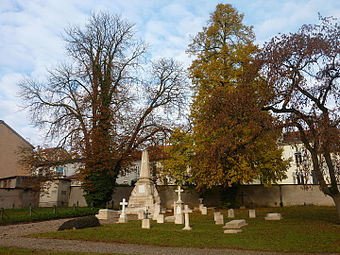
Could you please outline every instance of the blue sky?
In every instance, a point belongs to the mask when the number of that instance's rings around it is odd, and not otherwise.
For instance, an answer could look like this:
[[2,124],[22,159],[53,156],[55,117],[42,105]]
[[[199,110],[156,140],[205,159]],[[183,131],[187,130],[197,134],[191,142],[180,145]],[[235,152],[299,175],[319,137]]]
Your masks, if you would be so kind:
[[218,3],[230,3],[241,13],[245,14],[244,23],[253,26],[257,39],[257,43],[261,44],[279,33],[295,32],[303,23],[317,23],[318,12],[323,16],[332,16],[340,18],[340,1],[336,0],[239,0],[229,1],[199,0],[70,0],[0,0],[0,119],[3,120],[34,145],[43,144],[42,132],[30,125],[28,114],[25,110],[21,110],[17,84],[26,74],[35,77],[44,77],[46,70],[55,66],[65,58],[64,46],[61,36],[65,27],[76,24],[80,25],[84,24],[91,13],[103,10],[118,14],[134,23],[139,36],[150,45],[150,53],[152,58],[163,57],[172,57],[183,62],[187,67],[190,63],[190,58],[184,54],[191,37],[200,31]]

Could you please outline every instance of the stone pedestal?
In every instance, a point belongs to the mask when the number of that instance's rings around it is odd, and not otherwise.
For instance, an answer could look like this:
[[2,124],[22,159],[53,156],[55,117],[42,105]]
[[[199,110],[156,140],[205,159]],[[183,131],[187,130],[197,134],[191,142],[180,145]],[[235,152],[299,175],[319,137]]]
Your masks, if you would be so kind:
[[201,214],[203,215],[207,215],[207,207],[203,206],[201,209]]
[[184,204],[180,201],[176,202],[175,205],[174,212],[175,220],[175,224],[184,224],[183,206],[183,205]]
[[106,220],[113,219],[117,214],[114,210],[106,209],[100,209],[98,213],[98,214],[94,215],[100,220]]
[[140,220],[144,219],[144,211],[140,210],[139,210],[137,214],[138,218],[138,220]]
[[175,215],[175,219],[174,223],[177,224],[184,224],[184,215],[182,214],[177,214]]
[[158,216],[161,212],[161,207],[159,202],[156,202],[154,206],[153,217],[152,219],[155,220],[157,220]]
[[126,214],[121,214],[118,220],[118,223],[127,223],[128,222],[128,218]]

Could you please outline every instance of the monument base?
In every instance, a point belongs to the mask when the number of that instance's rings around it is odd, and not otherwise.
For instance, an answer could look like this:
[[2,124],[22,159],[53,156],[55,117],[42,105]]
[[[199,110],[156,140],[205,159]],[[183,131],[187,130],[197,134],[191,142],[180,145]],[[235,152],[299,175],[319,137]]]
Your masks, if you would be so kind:
[[128,206],[126,210],[127,215],[128,214],[138,214],[138,212],[142,210],[145,211],[147,208],[149,213],[154,213],[156,203],[160,203],[160,198],[157,190],[155,185],[151,179],[147,178],[140,178],[136,183],[134,188],[130,196]]

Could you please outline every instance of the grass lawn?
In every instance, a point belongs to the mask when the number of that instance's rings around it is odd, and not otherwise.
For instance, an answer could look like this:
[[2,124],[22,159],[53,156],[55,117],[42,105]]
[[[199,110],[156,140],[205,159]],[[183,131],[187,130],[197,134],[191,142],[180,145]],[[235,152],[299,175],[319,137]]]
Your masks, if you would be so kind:
[[[31,254],[40,255],[92,255],[96,253],[78,252],[67,252],[49,251],[33,249],[20,248],[12,247],[1,247],[0,245],[0,254],[5,255],[33,255]],[[100,254],[106,255],[104,254],[117,255],[123,255],[125,254],[111,253],[102,253]]]
[[[169,246],[196,247],[221,248],[233,248],[257,250],[284,251],[325,252],[340,252],[340,226],[337,221],[337,215],[334,207],[321,207],[308,206],[304,207],[266,208],[256,210],[257,219],[249,219],[247,215],[248,210],[235,210],[236,219],[246,219],[248,226],[243,227],[243,232],[238,234],[224,234],[221,225],[215,225],[213,219],[213,213],[211,212],[207,215],[202,215],[198,213],[194,213],[190,215],[190,224],[193,230],[191,231],[182,231],[183,226],[171,223],[159,224],[152,220],[151,229],[141,229],[141,221],[131,221],[125,224],[118,224],[104,225],[99,227],[80,230],[70,230],[50,233],[30,235],[34,237],[69,239],[90,240],[108,242],[120,242]],[[284,219],[280,221],[265,221],[264,216],[269,212],[281,212]],[[225,216],[227,211],[222,211]]]
[[99,209],[95,208],[79,207],[75,208],[71,207],[57,207],[56,209],[52,207],[38,207],[36,208],[32,208],[32,215],[30,215],[28,208],[22,209],[4,209],[4,213],[0,212],[0,225],[19,222],[26,222],[44,220],[62,218],[75,217],[80,216],[93,215],[97,213]]

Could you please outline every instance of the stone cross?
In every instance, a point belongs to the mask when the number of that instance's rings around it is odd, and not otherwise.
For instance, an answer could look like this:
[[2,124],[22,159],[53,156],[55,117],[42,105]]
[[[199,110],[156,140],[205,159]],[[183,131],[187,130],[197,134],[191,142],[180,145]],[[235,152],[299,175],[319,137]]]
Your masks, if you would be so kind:
[[189,213],[192,213],[192,210],[188,208],[188,205],[185,205],[184,207],[184,211],[183,211],[185,215],[185,228],[184,226],[183,230],[190,230],[192,229],[189,224]]
[[203,198],[199,198],[199,204],[203,204]]
[[178,202],[181,202],[181,194],[184,190],[180,188],[182,187],[178,186],[177,190],[174,192],[178,193]]
[[127,203],[124,197],[121,203],[120,201],[120,205],[122,205],[122,214],[125,214],[125,206],[129,205],[128,204],[128,201]]

